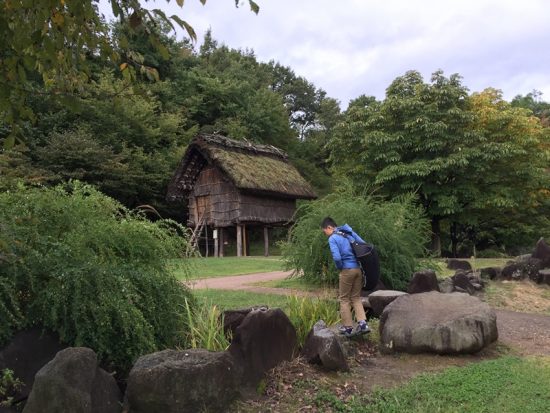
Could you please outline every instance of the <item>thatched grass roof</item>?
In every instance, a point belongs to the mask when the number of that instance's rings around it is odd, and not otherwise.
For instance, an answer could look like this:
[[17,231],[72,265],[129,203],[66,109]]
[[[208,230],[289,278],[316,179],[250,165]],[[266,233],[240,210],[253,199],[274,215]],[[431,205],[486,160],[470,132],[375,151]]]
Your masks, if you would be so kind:
[[169,185],[167,198],[171,200],[184,199],[192,189],[199,172],[208,164],[212,164],[219,168],[230,181],[240,190],[251,193],[255,193],[295,199],[311,199],[316,198],[316,194],[308,183],[288,161],[288,155],[281,150],[272,146],[255,144],[245,141],[236,141],[220,135],[199,135],[191,141]]

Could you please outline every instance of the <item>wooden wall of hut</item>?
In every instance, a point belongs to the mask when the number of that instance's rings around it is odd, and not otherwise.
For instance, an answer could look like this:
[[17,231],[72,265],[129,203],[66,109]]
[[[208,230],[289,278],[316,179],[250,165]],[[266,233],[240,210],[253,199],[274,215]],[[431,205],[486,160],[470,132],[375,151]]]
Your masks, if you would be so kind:
[[239,203],[240,211],[237,222],[244,223],[282,224],[289,222],[292,218],[296,208],[296,202],[294,199],[274,198],[263,196],[256,196],[252,194],[246,194],[240,193]]
[[227,181],[219,170],[213,166],[208,166],[201,171],[195,183],[192,194],[189,198],[189,211],[188,226],[195,227],[198,219],[206,212],[207,225],[214,227],[225,227],[233,225],[239,214],[239,194],[238,190],[232,183]]
[[218,228],[233,226],[237,223],[272,224],[272,225],[283,224],[291,220],[295,210],[296,201],[292,199],[266,197],[265,195],[258,195],[241,193],[232,183],[226,180],[220,170],[213,166],[208,166],[201,171],[195,183],[192,194],[189,198],[189,215],[188,224],[191,228],[196,226],[197,220],[201,218],[202,214],[206,214],[206,224],[211,227]]

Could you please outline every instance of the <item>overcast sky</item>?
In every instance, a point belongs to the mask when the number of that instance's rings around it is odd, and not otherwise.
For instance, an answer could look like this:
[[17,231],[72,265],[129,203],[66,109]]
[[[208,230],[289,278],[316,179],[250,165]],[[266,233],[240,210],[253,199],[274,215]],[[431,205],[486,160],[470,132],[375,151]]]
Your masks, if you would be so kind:
[[380,99],[384,98],[385,90],[392,80],[412,69],[420,71],[426,79],[437,69],[443,69],[446,75],[457,73],[463,76],[463,84],[473,92],[492,86],[501,90],[507,100],[518,94],[526,94],[535,89],[543,92],[542,100],[550,101],[550,2],[543,0],[262,0],[255,0],[260,7],[258,16],[251,12],[246,1],[237,9],[234,0],[208,0],[204,7],[198,0],[186,0],[183,8],[178,7],[176,1],[155,0],[144,4],[149,8],[159,7],[170,14],[177,14],[192,25],[196,31],[200,42],[206,30],[211,27],[214,38],[232,48],[253,49],[260,62],[274,60],[288,66],[340,101],[344,109],[350,100],[362,94],[373,95]]

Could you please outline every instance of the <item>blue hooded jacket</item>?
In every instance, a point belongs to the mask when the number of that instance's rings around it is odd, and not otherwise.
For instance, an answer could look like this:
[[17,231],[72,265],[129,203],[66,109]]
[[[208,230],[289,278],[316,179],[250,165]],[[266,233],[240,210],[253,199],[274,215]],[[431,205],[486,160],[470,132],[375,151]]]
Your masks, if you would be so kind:
[[[328,240],[331,253],[336,266],[339,270],[359,268],[359,264],[356,259],[351,246],[349,238],[343,236],[335,233],[333,233]],[[361,243],[365,243],[365,241],[355,233],[349,225],[345,224],[344,225],[337,227],[335,231],[341,231],[351,233],[351,236],[357,241]]]

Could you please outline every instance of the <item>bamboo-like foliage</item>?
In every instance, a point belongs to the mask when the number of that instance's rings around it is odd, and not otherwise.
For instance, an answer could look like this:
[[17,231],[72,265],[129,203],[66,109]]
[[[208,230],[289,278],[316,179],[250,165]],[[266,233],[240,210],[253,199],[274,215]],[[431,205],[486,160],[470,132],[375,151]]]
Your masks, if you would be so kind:
[[309,332],[317,321],[322,320],[329,326],[336,323],[340,318],[338,310],[338,305],[337,300],[322,298],[301,297],[292,295],[288,298],[286,311],[289,318],[296,330],[298,343],[299,347],[302,347]]
[[418,259],[427,255],[426,247],[430,235],[428,222],[412,196],[403,196],[390,201],[384,201],[371,195],[357,193],[345,185],[341,190],[322,199],[303,204],[298,208],[296,223],[291,229],[288,241],[282,244],[283,257],[288,269],[297,269],[296,274],[313,284],[337,284],[338,272],[331,257],[326,236],[321,232],[320,223],[324,217],[330,216],[340,225],[347,223],[366,241],[375,244],[380,257],[381,273],[382,280],[388,288],[404,289],[418,265]]
[[194,306],[190,305],[189,301],[185,298],[185,310],[188,328],[188,337],[187,341],[191,348],[199,348],[211,351],[223,351],[227,349],[230,343],[229,338],[224,334],[223,325],[223,315],[219,307],[209,302],[205,301]]
[[[110,362],[118,371],[128,369],[138,356],[163,348],[184,345],[187,326],[183,309],[184,299],[193,300],[189,290],[172,275],[167,266],[168,260],[181,256],[187,245],[184,229],[174,222],[162,220],[152,223],[141,214],[129,211],[117,202],[87,185],[75,182],[52,189],[23,188],[0,194],[0,340],[7,340],[13,331],[31,325],[42,325],[58,333],[62,341],[73,346],[85,346],[94,349],[103,362]],[[187,272],[187,261],[181,261],[181,270]]]

